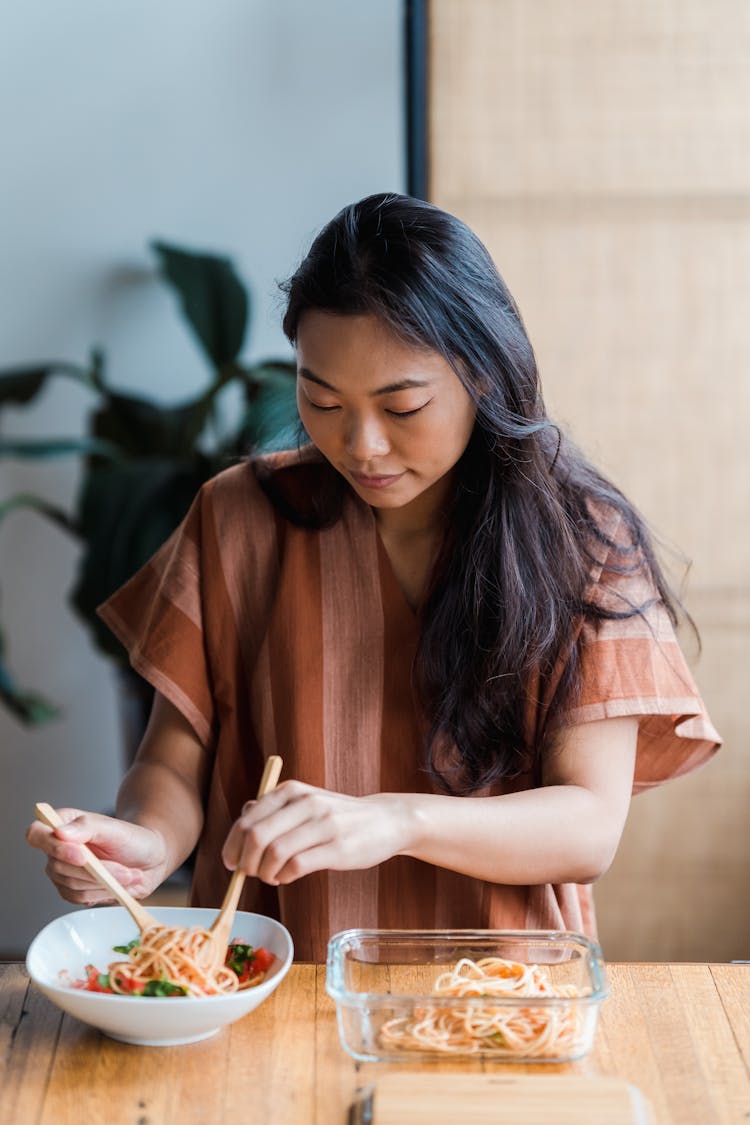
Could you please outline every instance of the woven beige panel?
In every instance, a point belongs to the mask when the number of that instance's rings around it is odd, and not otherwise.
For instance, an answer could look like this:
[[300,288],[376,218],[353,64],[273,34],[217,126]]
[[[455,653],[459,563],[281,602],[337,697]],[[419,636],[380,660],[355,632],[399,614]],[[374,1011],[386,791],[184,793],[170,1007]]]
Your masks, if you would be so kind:
[[698,667],[701,686],[726,743],[713,763],[694,775],[638,796],[633,802],[625,836],[614,865],[597,887],[600,936],[605,955],[612,960],[695,960],[726,961],[750,957],[749,879],[750,845],[748,827],[750,803],[747,720],[744,707],[750,663],[750,625],[747,596],[740,603],[730,596],[695,599],[694,612],[701,622],[704,651]]
[[605,954],[612,959],[746,959],[750,945],[750,829],[750,731],[744,708],[750,664],[750,95],[750,6],[743,1],[533,0],[432,0],[430,7],[430,199],[465,219],[486,242],[521,309],[538,357],[549,411],[632,498],[662,537],[692,560],[686,600],[702,631],[704,650],[695,672],[726,747],[703,772],[637,799],[614,868],[598,887],[600,922]]
[[745,437],[750,431],[750,285],[750,201],[745,215],[701,216],[672,207],[569,208],[445,201],[439,202],[465,219],[485,241],[519,304],[535,348],[549,411],[638,503],[656,528],[694,560],[691,585],[743,586],[750,575],[750,464]]
[[434,195],[495,199],[499,195],[602,194],[745,195],[750,185],[750,124],[747,107],[750,102],[750,4],[739,0],[431,0],[431,73],[430,106]]

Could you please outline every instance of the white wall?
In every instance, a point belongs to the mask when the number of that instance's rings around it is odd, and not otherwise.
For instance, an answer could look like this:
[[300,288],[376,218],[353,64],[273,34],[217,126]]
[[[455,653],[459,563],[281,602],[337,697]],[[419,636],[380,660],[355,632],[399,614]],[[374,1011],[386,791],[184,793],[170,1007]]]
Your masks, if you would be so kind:
[[[0,367],[50,357],[82,360],[95,341],[107,350],[110,378],[129,390],[172,399],[189,395],[205,382],[206,371],[165,287],[156,279],[146,242],[153,237],[232,254],[255,299],[247,357],[289,354],[280,330],[276,281],[291,272],[314,232],[345,203],[376,190],[405,190],[400,0],[131,0],[126,4],[71,0],[63,5],[29,0],[5,8],[0,46],[0,162],[3,166],[0,223]],[[21,512],[0,525],[0,609],[17,679],[43,690],[66,708],[63,720],[30,732],[0,709],[0,954],[20,955],[39,926],[68,908],[45,880],[41,858],[22,838],[36,800],[105,810],[111,808],[120,772],[117,710],[111,666],[98,656],[66,603],[78,555],[62,533]],[[33,409],[4,412],[5,433],[80,434],[88,398],[80,389],[62,379]],[[63,505],[70,505],[78,482],[74,463],[27,464],[0,462],[0,499],[19,490],[34,490]]]

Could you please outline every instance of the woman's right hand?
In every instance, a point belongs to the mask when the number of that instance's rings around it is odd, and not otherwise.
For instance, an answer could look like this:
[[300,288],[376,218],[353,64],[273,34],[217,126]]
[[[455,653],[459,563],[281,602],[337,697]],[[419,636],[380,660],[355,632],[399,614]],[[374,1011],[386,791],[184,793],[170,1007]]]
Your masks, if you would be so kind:
[[92,906],[115,901],[110,892],[83,869],[86,857],[81,845],[86,844],[135,898],[147,897],[169,873],[165,840],[159,831],[119,819],[71,808],[62,808],[57,810],[65,824],[54,830],[35,820],[28,828],[26,838],[29,844],[48,855],[46,873],[64,899],[75,904]]

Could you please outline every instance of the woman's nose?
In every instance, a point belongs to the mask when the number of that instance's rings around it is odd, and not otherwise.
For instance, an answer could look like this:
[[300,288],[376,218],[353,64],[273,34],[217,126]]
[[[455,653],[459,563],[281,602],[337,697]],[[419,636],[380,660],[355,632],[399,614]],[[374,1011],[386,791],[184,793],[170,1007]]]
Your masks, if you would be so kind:
[[381,423],[373,418],[352,418],[349,422],[346,434],[346,445],[347,453],[356,461],[365,462],[377,456],[382,456],[388,453],[390,449],[390,443],[387,435]]

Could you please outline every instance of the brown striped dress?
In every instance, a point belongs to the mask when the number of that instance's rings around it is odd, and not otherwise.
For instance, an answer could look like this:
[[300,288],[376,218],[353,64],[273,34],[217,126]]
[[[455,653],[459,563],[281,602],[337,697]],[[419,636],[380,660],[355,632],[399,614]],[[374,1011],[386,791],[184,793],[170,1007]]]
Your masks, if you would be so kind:
[[[265,758],[277,752],[285,759],[283,776],[353,795],[431,790],[422,761],[420,721],[411,690],[411,670],[420,626],[392,571],[371,509],[352,493],[337,524],[319,531],[294,526],[278,513],[259,486],[252,465],[245,462],[218,475],[202,488],[184,522],[149,562],[99,610],[101,615],[128,650],[133,667],[185,714],[212,759],[211,783],[191,894],[194,905],[219,905],[229,877],[220,860],[221,847],[244,802],[256,792]],[[406,857],[396,857],[370,870],[317,872],[278,889],[248,879],[240,907],[279,917],[292,933],[297,959],[323,961],[329,936],[348,927],[557,928],[596,934],[591,887],[574,885],[509,886],[485,882]],[[686,772],[707,761],[719,743],[663,609],[604,624],[597,630],[584,622],[584,691],[571,720],[582,722],[623,715],[640,716],[635,792]],[[599,596],[621,609],[621,593],[641,605],[649,593],[636,579],[608,576],[606,586],[593,574]],[[295,488],[312,488],[314,466],[295,454],[276,454],[271,463],[295,474]],[[527,776],[505,788],[524,789],[534,784]]]

